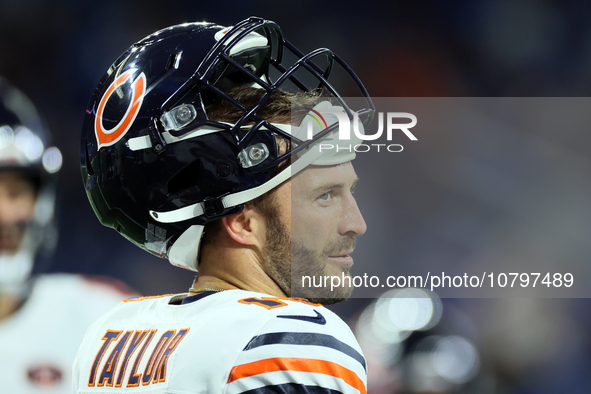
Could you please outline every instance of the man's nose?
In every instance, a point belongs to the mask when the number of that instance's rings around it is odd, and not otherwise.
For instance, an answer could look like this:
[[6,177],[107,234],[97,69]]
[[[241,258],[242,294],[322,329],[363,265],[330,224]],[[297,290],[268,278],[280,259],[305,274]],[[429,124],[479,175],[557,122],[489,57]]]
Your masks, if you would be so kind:
[[367,231],[367,226],[365,221],[359,209],[355,199],[354,199],[352,195],[347,199],[347,204],[344,212],[343,213],[343,217],[341,233],[342,235],[357,236],[363,235]]

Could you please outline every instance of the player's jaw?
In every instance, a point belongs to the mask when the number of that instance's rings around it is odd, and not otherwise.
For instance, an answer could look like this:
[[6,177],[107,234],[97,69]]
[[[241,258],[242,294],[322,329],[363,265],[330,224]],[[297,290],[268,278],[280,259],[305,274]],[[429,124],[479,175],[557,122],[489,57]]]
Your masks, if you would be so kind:
[[[304,242],[293,236],[286,226],[280,223],[270,223],[268,242],[263,252],[265,268],[268,275],[286,295],[296,297],[307,298],[314,302],[326,304],[332,304],[346,299],[352,294],[352,287],[342,286],[331,289],[329,280],[325,282],[324,277],[335,276],[341,278],[349,276],[349,271],[353,264],[351,254],[355,247],[356,238],[349,236],[340,237],[336,240],[328,241],[320,251],[312,249]],[[329,286],[311,287],[302,287],[302,276],[314,278],[316,283],[326,283]]]
[[6,224],[0,224],[0,253],[12,253],[16,252],[18,248],[23,237],[26,226],[25,222],[20,223]]
[[[330,277],[338,277],[340,281],[349,276],[349,271],[353,264],[351,254],[355,247],[355,237],[344,236],[328,242],[320,252],[315,251],[303,243],[292,237],[291,242],[291,287],[293,296],[307,298],[314,302],[325,304],[333,304],[344,300],[350,297],[353,288],[346,285],[331,287],[333,282]],[[313,284],[323,284],[319,286],[303,286],[303,277],[310,277]]]

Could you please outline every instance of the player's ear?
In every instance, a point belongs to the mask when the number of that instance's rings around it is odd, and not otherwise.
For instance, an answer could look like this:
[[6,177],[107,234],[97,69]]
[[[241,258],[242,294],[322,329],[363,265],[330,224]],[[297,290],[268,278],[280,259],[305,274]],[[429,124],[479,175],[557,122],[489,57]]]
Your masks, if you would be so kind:
[[222,218],[222,222],[229,237],[241,244],[255,246],[262,248],[265,237],[265,233],[264,218],[260,212],[248,204],[245,204],[243,210],[239,213],[227,216]]

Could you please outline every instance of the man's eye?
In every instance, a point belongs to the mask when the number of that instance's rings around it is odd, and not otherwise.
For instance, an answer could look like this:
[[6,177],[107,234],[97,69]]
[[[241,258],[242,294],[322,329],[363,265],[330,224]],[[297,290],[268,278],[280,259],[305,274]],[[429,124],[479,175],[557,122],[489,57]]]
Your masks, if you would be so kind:
[[320,200],[326,201],[330,199],[331,195],[331,193],[329,192],[325,192],[327,193],[324,193],[317,198]]

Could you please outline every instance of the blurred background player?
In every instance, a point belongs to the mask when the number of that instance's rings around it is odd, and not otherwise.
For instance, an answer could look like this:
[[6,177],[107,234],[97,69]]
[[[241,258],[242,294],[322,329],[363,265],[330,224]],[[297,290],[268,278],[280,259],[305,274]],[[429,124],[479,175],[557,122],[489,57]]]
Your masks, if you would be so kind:
[[71,274],[35,275],[42,270],[38,263],[45,265],[57,241],[54,213],[58,172],[63,161],[59,148],[49,146],[49,136],[32,103],[18,90],[0,76],[0,372],[0,391],[7,393],[70,393],[71,364],[85,330],[98,317],[128,295],[110,284]]

